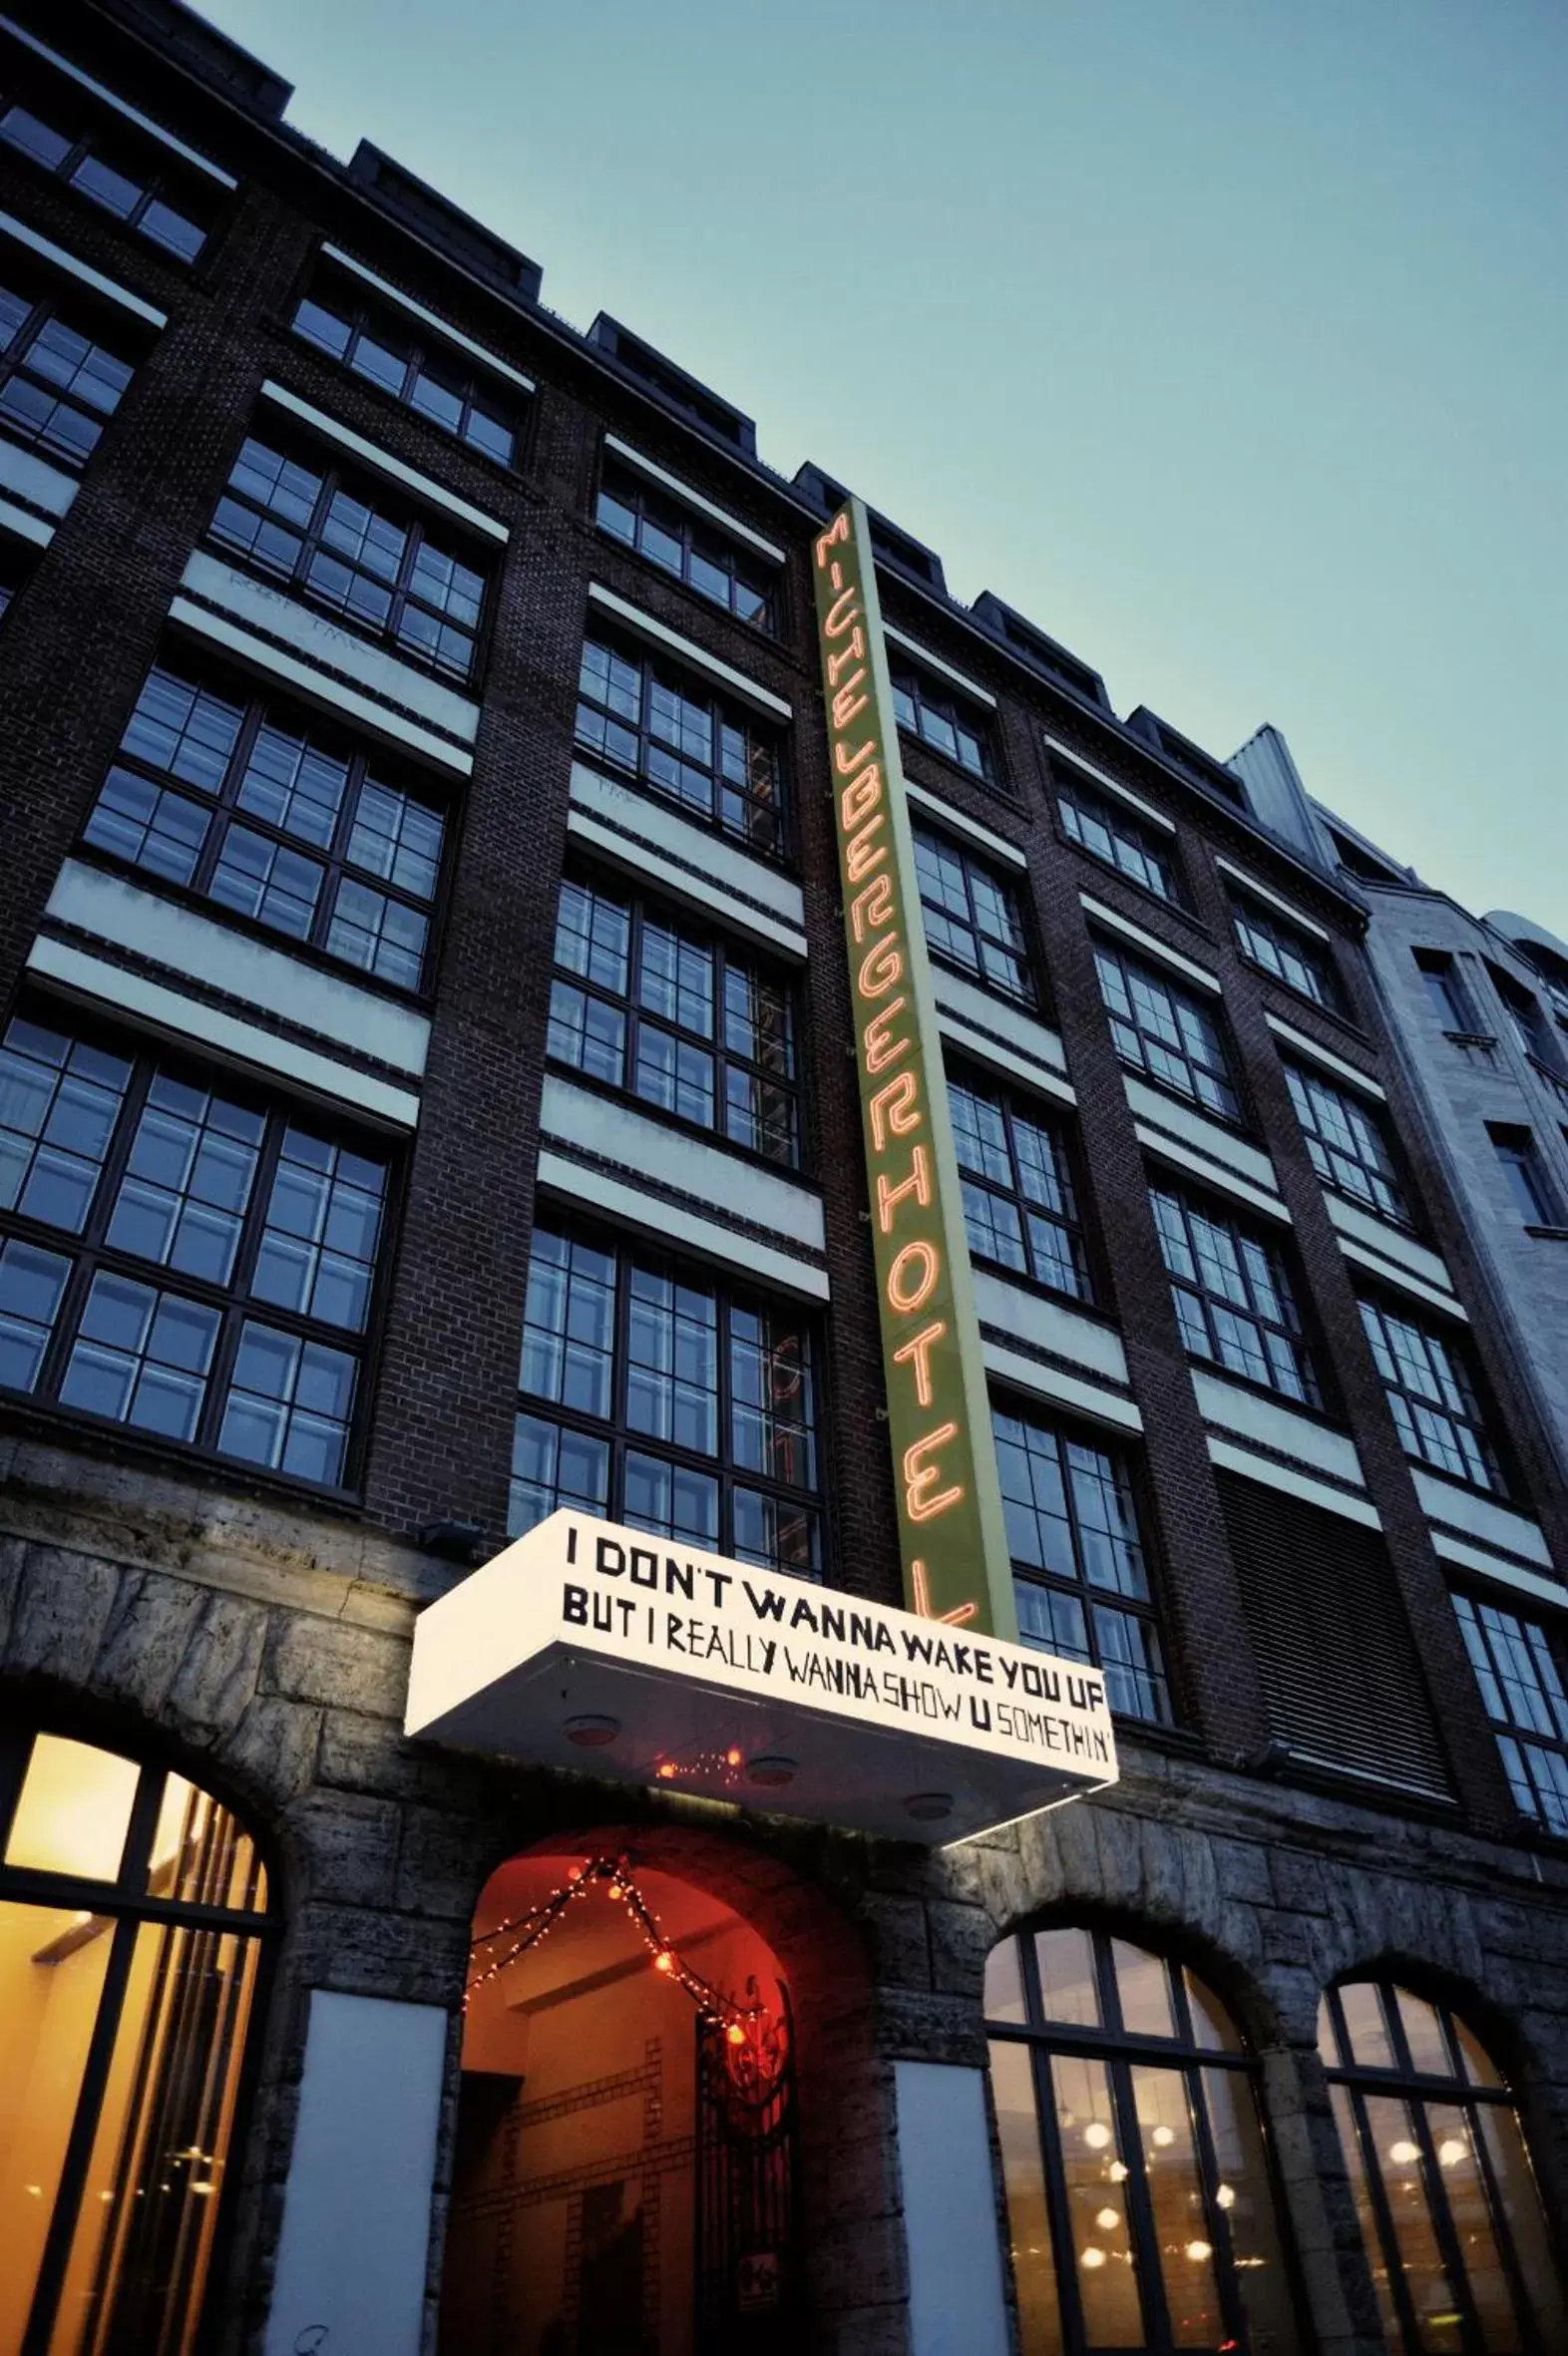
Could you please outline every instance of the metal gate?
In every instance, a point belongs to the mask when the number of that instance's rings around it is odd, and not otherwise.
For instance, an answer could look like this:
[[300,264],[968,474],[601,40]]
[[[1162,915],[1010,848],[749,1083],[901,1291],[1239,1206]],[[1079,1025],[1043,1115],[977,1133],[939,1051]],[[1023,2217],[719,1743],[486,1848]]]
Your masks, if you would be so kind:
[[791,2356],[798,2349],[803,2305],[799,2248],[797,2107],[793,2028],[787,1991],[779,1984],[777,2010],[757,2002],[739,2025],[700,2017],[697,2026],[697,2133],[695,2242],[695,2356]]

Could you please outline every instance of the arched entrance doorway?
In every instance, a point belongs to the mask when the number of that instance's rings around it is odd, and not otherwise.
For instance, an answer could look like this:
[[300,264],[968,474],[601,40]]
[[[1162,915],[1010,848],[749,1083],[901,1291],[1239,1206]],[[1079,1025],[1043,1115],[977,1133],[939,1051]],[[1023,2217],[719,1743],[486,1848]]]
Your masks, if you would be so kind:
[[780,2356],[799,2345],[802,2308],[794,2011],[788,1974],[774,1946],[666,1836],[646,1840],[614,1832],[566,1840],[509,1860],[489,1880],[476,1913],[441,2321],[440,2356]]

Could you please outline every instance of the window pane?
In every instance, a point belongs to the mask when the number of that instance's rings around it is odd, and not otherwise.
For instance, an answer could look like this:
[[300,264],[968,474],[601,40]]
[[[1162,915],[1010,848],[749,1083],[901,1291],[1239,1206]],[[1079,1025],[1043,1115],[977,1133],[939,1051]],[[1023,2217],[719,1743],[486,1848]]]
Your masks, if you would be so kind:
[[1394,2067],[1394,2055],[1378,1989],[1372,1982],[1342,1985],[1339,1994],[1353,2061],[1363,2067],[1389,2068]]
[[604,1418],[610,1413],[610,1372],[614,1325],[616,1274],[613,1256],[544,1231],[536,1231],[531,1252],[520,1387],[531,1393]]
[[1240,2036],[1226,2009],[1194,1974],[1184,1969],[1182,1975],[1195,2044],[1206,2050],[1239,2054],[1243,2051]]
[[59,1394],[64,1403],[186,1441],[196,1437],[219,1322],[218,1312],[101,1269],[96,1275]]
[[1453,2289],[1440,2258],[1411,2108],[1396,2097],[1369,2094],[1365,2099],[1367,2116],[1408,2295],[1416,2315],[1420,2346],[1438,2356],[1461,2356],[1463,2344]]
[[1030,2057],[1027,2047],[997,2040],[989,2046],[990,2077],[1006,2196],[1013,2277],[1016,2290],[1020,2356],[1058,2356],[1063,2344]]
[[1139,2293],[1124,2190],[1126,2173],[1105,2065],[1095,2061],[1053,2054],[1049,2066],[1067,2194],[1067,2228],[1075,2262],[1087,2344],[1092,2347],[1137,2348],[1144,2342]]
[[1344,2159],[1351,2183],[1367,2260],[1371,2271],[1384,2338],[1390,2350],[1403,2347],[1403,2335],[1391,2292],[1387,2258],[1381,2242],[1367,2175],[1351,2095],[1345,2086],[1336,2084],[1330,2090]]
[[605,1441],[561,1428],[536,1415],[518,1414],[515,1424],[508,1524],[509,1535],[520,1536],[560,1508],[566,1507],[600,1516],[607,1512],[609,1453]]
[[1049,2022],[1098,2027],[1102,2023],[1092,1943],[1088,1931],[1075,1927],[1036,1932],[1034,1945],[1043,2017]]
[[325,1485],[337,1485],[341,1479],[355,1384],[356,1362],[343,1352],[247,1321],[242,1330],[217,1446],[225,1452]]
[[1435,2007],[1403,1988],[1395,1988],[1395,2001],[1408,2048],[1411,2066],[1419,2074],[1452,2078],[1453,2066],[1446,2049]]
[[36,1383],[71,1269],[70,1260],[12,1237],[0,1249],[0,1385],[29,1391]]
[[5,1864],[108,1882],[117,1880],[140,1773],[137,1763],[103,1750],[44,1733],[35,1737],[6,1847]]
[[1290,2356],[1299,2343],[1295,2304],[1283,2257],[1254,2090],[1246,2073],[1208,2068],[1201,2080],[1215,2163],[1215,2200],[1225,2214],[1236,2270],[1235,2277],[1250,2328],[1254,2356]]
[[1490,2160],[1505,2227],[1519,2265],[1531,2314],[1543,2348],[1568,2345],[1568,2324],[1560,2278],[1551,2252],[1546,2215],[1514,2112],[1504,2105],[1481,2104],[1472,2113]]
[[1143,2165],[1160,2252],[1173,2341],[1178,2346],[1213,2346],[1224,2334],[1219,2305],[1213,2246],[1201,2187],[1184,2071],[1133,2064],[1130,2075],[1141,2142]]
[[1166,1966],[1164,1960],[1118,1939],[1112,1939],[1111,1946],[1124,2031],[1131,2035],[1174,2037],[1175,2031]]
[[987,2020],[1022,2024],[1026,2016],[1018,1941],[1008,1936],[997,1943],[987,1954],[984,1970],[983,2010]]
[[1456,2106],[1430,2103],[1423,2106],[1441,2182],[1459,2244],[1469,2294],[1476,2311],[1487,2356],[1516,2356],[1523,2344],[1504,2272],[1476,2150],[1475,2120]]

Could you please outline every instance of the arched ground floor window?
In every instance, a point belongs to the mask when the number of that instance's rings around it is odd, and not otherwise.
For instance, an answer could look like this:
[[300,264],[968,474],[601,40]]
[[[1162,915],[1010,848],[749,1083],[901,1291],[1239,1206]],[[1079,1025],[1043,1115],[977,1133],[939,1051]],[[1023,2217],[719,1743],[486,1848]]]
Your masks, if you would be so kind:
[[987,1958],[984,1998],[995,2114],[1004,2173],[1022,2356],[1087,2356],[1087,2352],[1247,2351],[1250,2356],[1295,2356],[1300,2346],[1293,2285],[1286,2271],[1255,2087],[1255,2068],[1226,2009],[1189,1970],[1120,1938],[1072,1925],[1008,1937]]
[[245,2047],[269,1919],[266,1876],[250,1836],[226,1807],[183,1776],[55,1731],[6,1732],[0,1758],[0,2356],[190,2356],[213,2259]]
[[1412,2356],[1556,2356],[1568,2346],[1568,2320],[1550,2249],[1546,2219],[1509,2091],[1482,2044],[1452,2010],[1390,1983],[1363,1979],[1330,1990],[1320,2012],[1320,2044],[1388,2347]]

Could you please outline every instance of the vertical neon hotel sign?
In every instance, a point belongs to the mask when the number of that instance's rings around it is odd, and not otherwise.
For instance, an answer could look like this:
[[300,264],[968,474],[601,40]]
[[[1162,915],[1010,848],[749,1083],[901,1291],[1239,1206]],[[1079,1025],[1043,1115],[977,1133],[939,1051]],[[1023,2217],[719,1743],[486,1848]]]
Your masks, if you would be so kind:
[[866,510],[852,499],[814,543],[814,573],[879,1301],[906,1600],[913,1611],[1012,1640],[1016,1618],[933,992]]

